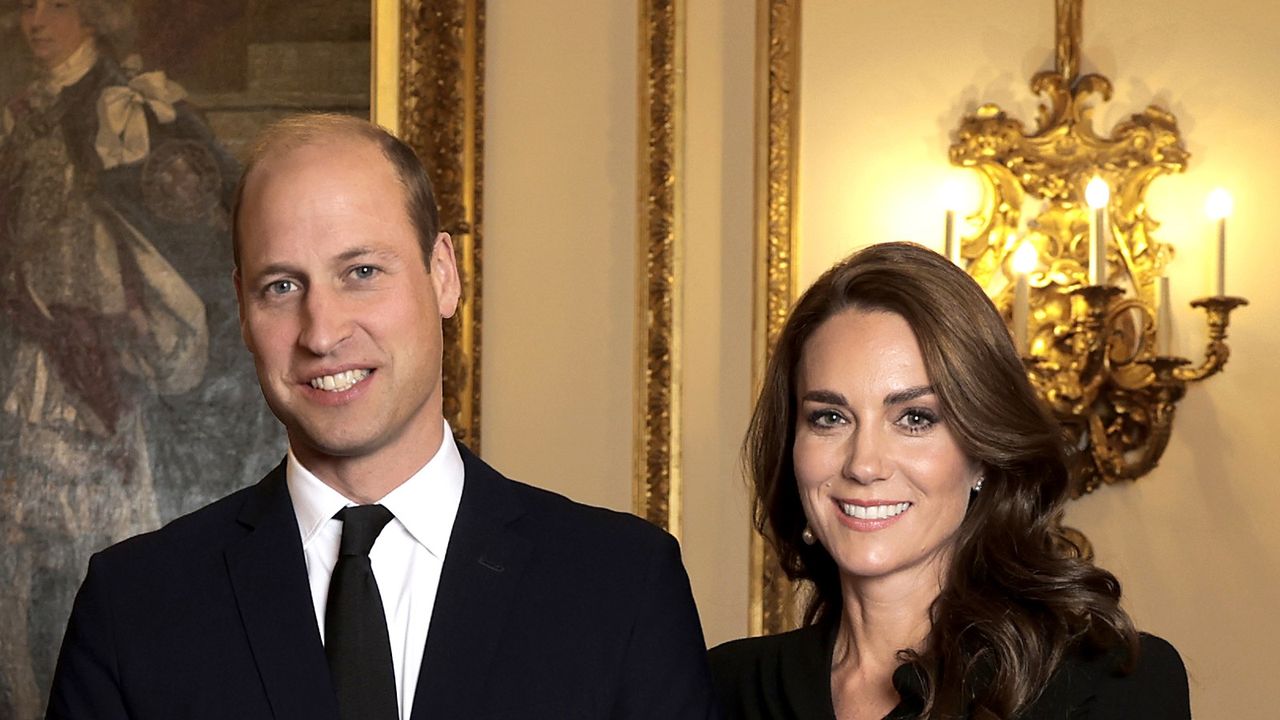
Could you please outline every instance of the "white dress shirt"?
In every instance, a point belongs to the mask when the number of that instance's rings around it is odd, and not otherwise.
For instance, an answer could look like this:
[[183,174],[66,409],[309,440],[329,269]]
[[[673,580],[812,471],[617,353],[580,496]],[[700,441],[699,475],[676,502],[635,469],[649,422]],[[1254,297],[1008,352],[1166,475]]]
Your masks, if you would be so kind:
[[[464,466],[447,422],[443,440],[435,456],[409,479],[378,501],[396,517],[384,527],[369,554],[386,616],[401,719],[410,716],[444,558],[463,489]],[[329,584],[338,553],[343,523],[332,517],[342,508],[356,504],[317,478],[299,463],[290,449],[287,461],[287,483],[301,534],[308,575],[319,631],[323,642]]]

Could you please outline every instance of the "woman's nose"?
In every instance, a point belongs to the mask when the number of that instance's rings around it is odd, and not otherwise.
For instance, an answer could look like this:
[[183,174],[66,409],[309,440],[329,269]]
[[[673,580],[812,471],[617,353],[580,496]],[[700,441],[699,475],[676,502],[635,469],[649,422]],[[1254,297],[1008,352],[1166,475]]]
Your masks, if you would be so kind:
[[882,438],[876,436],[875,432],[866,428],[860,428],[850,435],[847,461],[842,471],[846,478],[862,484],[868,484],[885,478]]

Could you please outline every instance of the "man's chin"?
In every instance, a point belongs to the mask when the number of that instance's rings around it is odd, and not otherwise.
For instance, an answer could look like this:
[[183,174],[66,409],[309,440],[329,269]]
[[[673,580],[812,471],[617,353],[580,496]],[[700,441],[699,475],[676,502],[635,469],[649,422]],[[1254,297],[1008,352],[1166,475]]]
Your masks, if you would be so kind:
[[[296,456],[301,460],[303,456],[322,461],[327,460],[341,461],[373,456],[376,452],[378,444],[375,437],[359,436],[339,431],[320,431],[304,428],[288,431],[290,446]],[[299,427],[293,424],[285,427]]]

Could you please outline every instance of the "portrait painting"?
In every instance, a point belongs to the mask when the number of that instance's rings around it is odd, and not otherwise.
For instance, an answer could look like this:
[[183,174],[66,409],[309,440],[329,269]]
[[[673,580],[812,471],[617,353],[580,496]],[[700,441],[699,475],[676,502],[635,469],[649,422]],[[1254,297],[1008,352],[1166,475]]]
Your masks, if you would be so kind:
[[254,135],[268,122],[295,111],[315,109],[369,116],[371,8],[368,0],[0,0],[0,231],[0,718],[42,718],[66,620],[91,554],[115,542],[143,533],[258,479],[284,456],[284,435],[261,398],[251,358],[242,344],[232,280],[231,206],[241,164]]

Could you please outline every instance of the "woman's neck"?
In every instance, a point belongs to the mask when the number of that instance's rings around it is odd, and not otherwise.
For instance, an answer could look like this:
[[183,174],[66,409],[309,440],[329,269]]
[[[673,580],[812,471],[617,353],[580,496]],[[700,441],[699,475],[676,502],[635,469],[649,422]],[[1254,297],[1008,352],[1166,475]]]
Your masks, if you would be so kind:
[[842,578],[843,604],[832,660],[832,692],[833,706],[841,720],[868,717],[881,718],[898,703],[898,695],[892,684],[893,674],[899,664],[898,652],[905,649],[921,650],[931,628],[930,609],[941,590],[941,579],[934,568],[927,568],[883,578]]

